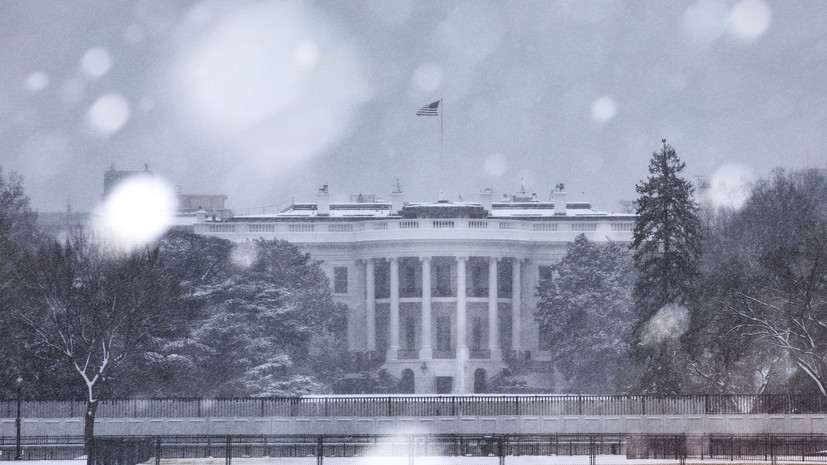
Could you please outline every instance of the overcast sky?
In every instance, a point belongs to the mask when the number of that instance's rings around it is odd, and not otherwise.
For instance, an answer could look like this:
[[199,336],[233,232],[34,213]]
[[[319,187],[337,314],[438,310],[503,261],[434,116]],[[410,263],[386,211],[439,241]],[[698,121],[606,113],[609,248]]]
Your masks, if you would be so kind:
[[[399,178],[410,201],[435,201],[441,189],[449,199],[477,200],[481,188],[493,187],[496,198],[521,186],[547,200],[554,185],[564,182],[571,200],[586,200],[602,210],[620,211],[619,201],[635,198],[634,185],[647,175],[648,159],[666,137],[686,164],[686,176],[724,180],[730,186],[778,167],[827,167],[827,2],[750,0],[650,1],[340,1],[336,2],[132,0],[66,1],[3,0],[0,9],[0,166],[22,174],[35,209],[90,211],[100,202],[105,169],[142,170],[145,165],[187,193],[224,193],[229,207],[239,209],[278,204],[290,198],[314,202],[317,188],[328,183],[335,202],[354,192],[373,192],[387,199],[395,178]],[[443,97],[443,118],[414,116],[420,107]]]

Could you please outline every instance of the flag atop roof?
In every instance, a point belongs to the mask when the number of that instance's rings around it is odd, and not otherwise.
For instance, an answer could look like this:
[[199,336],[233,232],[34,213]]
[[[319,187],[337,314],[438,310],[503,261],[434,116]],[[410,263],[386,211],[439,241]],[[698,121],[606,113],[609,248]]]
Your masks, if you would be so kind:
[[441,101],[442,100],[438,100],[428,105],[424,106],[417,111],[416,116],[438,116],[438,107]]

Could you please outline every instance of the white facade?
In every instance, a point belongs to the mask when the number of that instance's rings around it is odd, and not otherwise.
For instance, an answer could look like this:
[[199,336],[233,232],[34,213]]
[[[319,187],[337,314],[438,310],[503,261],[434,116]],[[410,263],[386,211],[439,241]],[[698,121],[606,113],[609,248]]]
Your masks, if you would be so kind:
[[501,372],[508,357],[541,360],[549,357],[540,344],[539,328],[534,318],[536,287],[542,276],[550,276],[550,267],[565,253],[567,246],[579,233],[594,241],[630,241],[635,217],[628,214],[612,214],[595,211],[586,203],[566,203],[564,192],[555,192],[554,202],[542,202],[522,192],[492,203],[490,191],[483,192],[480,202],[403,203],[403,193],[395,191],[389,204],[368,195],[354,195],[349,203],[330,203],[327,185],[320,189],[316,203],[295,204],[276,214],[239,216],[223,222],[208,221],[201,215],[194,232],[239,241],[261,238],[287,240],[320,261],[330,278],[335,297],[350,308],[348,319],[348,348],[383,360],[383,368],[411,391],[422,393],[467,393],[485,391],[487,383]]

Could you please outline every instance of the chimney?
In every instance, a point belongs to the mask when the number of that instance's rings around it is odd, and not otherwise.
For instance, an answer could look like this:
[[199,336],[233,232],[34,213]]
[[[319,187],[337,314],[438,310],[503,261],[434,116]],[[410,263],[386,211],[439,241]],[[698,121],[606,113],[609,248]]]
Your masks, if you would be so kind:
[[490,213],[492,208],[492,202],[493,192],[492,188],[486,188],[481,191],[480,196],[480,203],[483,208]]
[[330,216],[330,198],[329,194],[328,185],[324,184],[318,191],[317,196],[317,215],[322,216]]
[[555,216],[566,216],[566,192],[563,191],[561,185],[558,185],[558,187],[553,193],[554,212]]
[[396,214],[401,211],[404,205],[404,193],[401,184],[397,178],[395,182],[393,190],[391,193],[391,214]]

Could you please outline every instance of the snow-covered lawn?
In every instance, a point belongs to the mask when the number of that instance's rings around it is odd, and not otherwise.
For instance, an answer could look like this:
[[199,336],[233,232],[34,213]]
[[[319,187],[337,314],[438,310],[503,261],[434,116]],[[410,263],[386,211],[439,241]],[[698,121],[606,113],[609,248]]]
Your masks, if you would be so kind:
[[[589,456],[506,456],[505,465],[589,465]],[[364,456],[362,457],[325,457],[323,463],[327,465],[410,465],[409,459],[405,456]],[[499,457],[435,456],[431,457],[418,457],[413,460],[414,465],[499,465]],[[300,458],[284,457],[234,458],[231,463],[241,465],[281,464],[288,465],[316,465],[316,457],[309,456]],[[679,465],[679,460],[634,459],[630,460],[618,455],[599,455],[596,459],[597,465]],[[225,458],[200,458],[196,459],[161,459],[161,465],[225,465]],[[694,465],[766,465],[772,462],[764,461],[687,460],[685,464]],[[86,462],[82,459],[74,460],[25,461],[24,465],[78,465]],[[820,460],[803,462],[799,460],[793,461],[778,460],[777,464],[796,465],[824,463]],[[156,462],[153,458],[145,463],[151,465]]]

